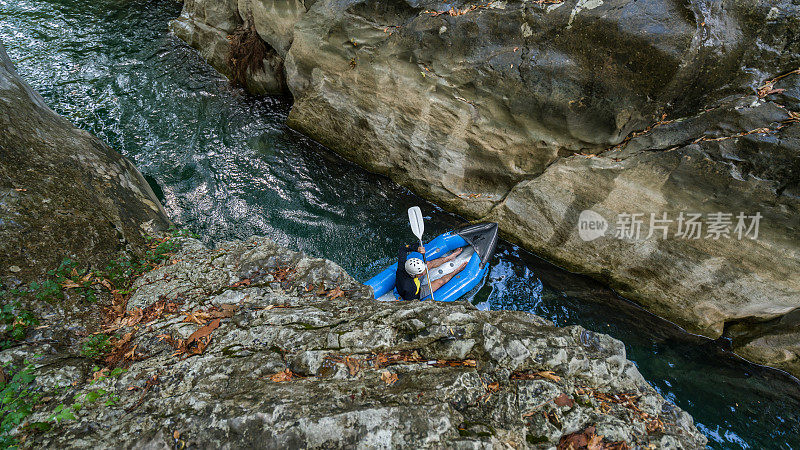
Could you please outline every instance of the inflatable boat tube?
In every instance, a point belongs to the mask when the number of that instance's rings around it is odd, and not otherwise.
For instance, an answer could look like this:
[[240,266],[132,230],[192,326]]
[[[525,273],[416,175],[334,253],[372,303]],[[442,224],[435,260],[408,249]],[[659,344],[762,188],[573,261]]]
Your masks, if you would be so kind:
[[[431,270],[430,276],[433,281],[450,273],[457,269],[463,262],[467,261],[467,266],[443,286],[434,292],[434,300],[439,301],[454,301],[469,292],[481,282],[488,271],[488,263],[494,253],[498,239],[498,227],[496,223],[481,223],[474,225],[470,225],[441,235],[424,245],[428,261],[445,256],[458,248],[463,248],[462,252],[453,260]],[[364,283],[372,288],[376,299],[383,301],[392,301],[400,299],[395,290],[395,279],[397,268],[396,262],[383,271]],[[427,288],[428,282],[425,276],[420,279],[420,285]],[[411,252],[408,257],[422,258],[421,254],[417,252]],[[421,300],[428,300],[432,297],[428,295]]]

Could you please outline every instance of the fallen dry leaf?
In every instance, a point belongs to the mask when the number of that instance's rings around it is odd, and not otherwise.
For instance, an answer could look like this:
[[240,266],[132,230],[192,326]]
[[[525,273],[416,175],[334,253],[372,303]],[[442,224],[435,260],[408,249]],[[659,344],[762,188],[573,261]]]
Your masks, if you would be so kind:
[[109,280],[107,279],[102,279],[99,281],[99,285],[100,284],[108,290],[110,291],[114,291],[115,290],[113,286]]
[[360,369],[360,364],[357,359],[349,356],[345,357],[344,362],[348,369],[351,376],[356,375]]
[[176,429],[173,433],[173,438],[177,440],[178,439],[180,438],[180,432],[177,430]]
[[383,371],[381,376],[381,380],[385,382],[386,384],[390,386],[394,384],[398,381],[398,374],[387,371]]
[[540,371],[536,372],[513,372],[510,379],[521,380],[547,379],[557,382],[561,381],[561,377],[557,376],[554,372],[550,371]]
[[346,293],[338,286],[333,289],[327,293],[327,297],[332,300],[337,298],[340,297]]
[[95,381],[107,375],[108,375],[109,371],[108,367],[106,367],[93,373],[92,377],[90,381]]
[[602,441],[604,436],[595,434],[589,438],[587,445],[587,450],[603,450],[604,446]]
[[62,283],[62,287],[66,289],[82,287],[81,285],[69,279],[67,279],[63,282]]
[[135,351],[138,346],[138,344],[137,344],[133,346],[133,348],[124,355],[124,359],[133,359],[135,355]]
[[574,405],[574,401],[568,394],[564,393],[563,393],[553,399],[554,403],[558,406],[562,407],[564,406],[571,407]]
[[219,327],[221,319],[217,318],[207,325],[201,328],[196,331],[186,339],[185,344],[186,353],[190,355],[202,354],[210,342],[211,338],[210,334],[217,328]]
[[252,279],[249,278],[245,278],[229,286],[233,288],[244,286],[248,286],[252,283]]
[[568,434],[561,437],[557,445],[557,450],[572,450],[585,449],[587,446],[591,437],[595,435],[595,426],[590,426],[582,430]]
[[144,314],[142,308],[134,308],[129,314],[126,318],[124,325],[125,326],[131,327],[138,324],[142,319]]
[[203,325],[211,319],[211,314],[207,312],[199,311],[195,312],[191,311],[189,312],[185,312],[186,316],[184,317],[183,322],[194,323],[201,325]]
[[277,270],[273,273],[274,280],[279,282],[288,281],[291,274],[295,272],[295,268],[288,267],[284,267]]
[[111,344],[111,350],[105,359],[105,360],[108,365],[115,365],[124,359],[127,352],[127,347],[131,340],[135,331],[132,331],[127,333],[121,338],[113,340]]
[[457,367],[461,366],[466,367],[476,367],[476,360],[472,359],[466,359],[464,360],[439,360],[434,362],[433,365],[437,367]]
[[284,371],[271,375],[270,378],[273,382],[283,382],[291,380],[295,374],[287,367]]

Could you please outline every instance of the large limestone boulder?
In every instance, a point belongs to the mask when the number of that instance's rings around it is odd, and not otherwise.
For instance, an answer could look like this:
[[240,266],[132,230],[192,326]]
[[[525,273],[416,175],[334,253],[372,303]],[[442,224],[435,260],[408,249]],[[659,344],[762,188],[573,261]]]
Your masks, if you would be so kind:
[[[570,0],[466,2],[416,1],[251,1],[237,3],[237,12],[254,16],[259,35],[285,57],[285,78],[295,101],[287,123],[370,170],[379,172],[450,209],[471,217],[498,221],[506,237],[570,269],[592,275],[655,312],[691,330],[713,338],[728,336],[750,359],[800,373],[800,356],[786,333],[797,333],[783,317],[800,307],[800,188],[800,40],[800,9],[794,2]],[[729,232],[734,232],[739,214],[760,217],[758,235],[714,239],[706,233],[715,213],[732,214]],[[609,224],[605,236],[588,242],[581,239],[577,223],[583,210],[592,210]],[[676,238],[679,214],[698,213],[705,226],[699,239]],[[613,231],[620,214],[642,214],[641,235],[617,239]],[[650,216],[673,220],[667,235],[651,233]],[[764,338],[779,348],[767,351]],[[196,18],[197,29],[208,24]]]
[[[74,411],[75,420],[64,420],[50,432],[30,436],[27,446],[52,448],[134,447],[139,448],[551,448],[578,432],[596,437],[595,444],[617,442],[623,448],[702,448],[706,442],[688,414],[656,393],[627,358],[622,342],[575,326],[562,328],[526,312],[478,311],[470,303],[404,302],[375,302],[370,291],[332,262],[292,252],[263,237],[221,244],[213,251],[190,239],[168,264],[137,280],[119,336],[125,335],[113,361],[124,370],[91,373],[86,360],[51,351],[37,357],[37,385],[54,399],[36,410],[30,421],[46,420],[60,404]],[[201,335],[210,337],[199,351],[190,352],[175,343]],[[0,351],[0,361],[21,360],[20,349]],[[52,384],[74,386],[50,394]]]
[[169,228],[170,222],[161,205],[145,180],[132,163],[88,132],[78,129],[50,109],[41,97],[28,86],[16,72],[2,45],[0,45],[0,256],[0,279],[30,280],[59,265],[63,257],[70,257],[82,264],[91,264],[102,267],[121,252],[143,250],[146,243],[144,237]]

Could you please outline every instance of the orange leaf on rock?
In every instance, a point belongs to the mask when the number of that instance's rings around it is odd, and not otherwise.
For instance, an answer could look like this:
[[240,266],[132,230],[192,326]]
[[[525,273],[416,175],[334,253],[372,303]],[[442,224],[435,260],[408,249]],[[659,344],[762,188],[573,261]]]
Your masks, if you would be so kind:
[[346,366],[348,367],[349,373],[352,376],[357,374],[360,369],[360,364],[357,359],[347,356],[344,361]]
[[134,308],[125,319],[124,326],[131,327],[138,324],[142,320],[143,316],[143,310],[140,308]]
[[294,375],[292,371],[288,368],[287,367],[284,371],[271,375],[270,378],[273,382],[281,382],[290,381],[293,377]]
[[207,347],[211,340],[210,334],[220,325],[220,319],[218,318],[196,331],[185,341],[186,343],[185,347],[188,354],[202,354],[206,347]]
[[589,438],[587,445],[587,450],[604,450],[603,440],[603,436],[595,434]]
[[562,407],[564,406],[571,407],[574,405],[574,401],[568,394],[564,393],[563,393],[553,399],[554,403],[558,406]]
[[562,436],[557,445],[557,450],[572,450],[585,449],[587,446],[591,437],[595,435],[595,426],[588,426],[586,429]]
[[327,297],[332,300],[337,298],[340,297],[346,293],[338,286],[333,289],[327,293]]
[[596,427],[592,425],[578,431],[562,436],[557,445],[557,450],[628,450],[629,446],[625,441],[608,442],[603,441],[604,436],[596,434]]
[[252,279],[246,278],[236,282],[229,286],[233,288],[244,286],[248,286],[252,283]]
[[390,386],[394,384],[398,381],[398,375],[389,371],[384,371],[381,376],[381,380],[385,382],[386,384]]
[[81,285],[69,279],[67,279],[63,282],[62,283],[62,287],[66,289],[72,288],[76,288],[81,287]]
[[108,367],[106,367],[93,373],[92,377],[90,381],[95,381],[107,375],[108,375],[109,371]]
[[204,325],[207,321],[211,319],[211,314],[208,312],[199,311],[195,312],[196,311],[185,312],[186,316],[183,321],[184,322],[195,323],[200,325]]
[[521,371],[512,373],[511,379],[520,380],[524,380],[545,379],[549,379],[556,382],[560,382],[562,378],[551,371],[524,372]]

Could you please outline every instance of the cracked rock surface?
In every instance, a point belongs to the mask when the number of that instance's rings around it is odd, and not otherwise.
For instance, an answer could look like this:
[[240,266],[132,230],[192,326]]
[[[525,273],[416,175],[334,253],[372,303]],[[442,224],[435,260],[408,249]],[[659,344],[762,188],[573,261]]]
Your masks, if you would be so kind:
[[[131,358],[126,372],[91,383],[83,361],[47,351],[36,363],[43,368],[37,382],[50,385],[76,382],[79,394],[103,388],[105,395],[118,396],[115,405],[85,402],[74,421],[64,421],[56,433],[32,436],[30,445],[54,448],[121,447],[128,448],[205,447],[256,448],[385,448],[391,446],[418,448],[550,448],[569,434],[593,425],[606,443],[624,441],[631,446],[666,448],[702,448],[706,441],[687,414],[660,396],[626,358],[622,342],[575,326],[562,328],[531,314],[508,311],[479,311],[467,303],[411,302],[380,303],[372,299],[368,288],[358,283],[334,263],[288,250],[263,237],[223,244],[213,251],[190,239],[170,263],[140,278],[128,312],[162,301],[178,303],[179,312],[164,313],[152,321],[121,329],[121,333],[133,332]],[[233,314],[222,319],[203,352],[194,356],[176,355],[170,340],[187,338],[202,325],[184,321],[186,316],[212,307],[233,309]],[[54,400],[33,418],[46,417],[61,399]],[[3,361],[20,357],[21,349],[3,351]]]

